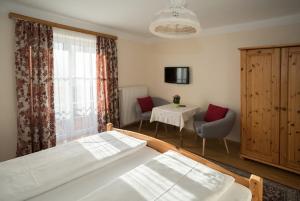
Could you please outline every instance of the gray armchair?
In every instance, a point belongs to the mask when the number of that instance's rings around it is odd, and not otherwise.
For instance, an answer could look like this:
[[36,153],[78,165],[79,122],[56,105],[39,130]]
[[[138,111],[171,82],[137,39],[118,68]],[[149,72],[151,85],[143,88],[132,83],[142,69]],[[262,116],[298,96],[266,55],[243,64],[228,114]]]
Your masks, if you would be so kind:
[[205,143],[207,138],[214,138],[223,139],[227,153],[229,153],[226,138],[225,138],[230,132],[231,131],[235,121],[235,114],[232,110],[228,110],[225,117],[222,119],[211,122],[206,122],[205,123],[204,118],[206,111],[198,113],[194,115],[194,129],[197,135],[197,138],[199,135],[202,139],[203,137],[202,155],[204,156],[205,148]]
[[[151,116],[151,111],[142,113],[140,106],[138,102],[136,102],[135,108],[137,116],[140,122],[139,127],[139,131],[140,131],[144,120],[150,120]],[[155,107],[168,104],[171,103],[166,100],[158,97],[151,97],[153,102],[154,107]]]

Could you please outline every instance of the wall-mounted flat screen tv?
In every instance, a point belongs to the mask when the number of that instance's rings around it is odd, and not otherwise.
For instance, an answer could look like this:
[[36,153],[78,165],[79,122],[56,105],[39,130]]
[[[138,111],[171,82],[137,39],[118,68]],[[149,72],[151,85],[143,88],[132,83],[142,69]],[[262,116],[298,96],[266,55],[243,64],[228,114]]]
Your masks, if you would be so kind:
[[165,67],[165,82],[167,83],[184,84],[189,84],[189,67]]

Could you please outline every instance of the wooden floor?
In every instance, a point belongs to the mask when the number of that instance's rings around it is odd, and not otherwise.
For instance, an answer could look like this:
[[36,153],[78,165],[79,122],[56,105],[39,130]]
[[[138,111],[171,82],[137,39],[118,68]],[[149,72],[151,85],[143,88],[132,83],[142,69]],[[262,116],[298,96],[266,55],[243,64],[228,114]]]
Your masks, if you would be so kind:
[[[262,164],[254,161],[242,159],[239,156],[239,143],[228,141],[228,144],[230,153],[227,155],[225,147],[222,141],[213,139],[206,140],[205,158],[215,160],[225,164],[230,165],[237,168],[257,175],[274,181],[300,190],[300,175],[283,170],[267,165]],[[202,151],[202,140],[195,141],[195,136],[193,132],[185,130],[183,130],[183,148],[187,150],[196,154],[201,155]],[[169,143],[179,146],[179,142],[178,129],[168,126],[167,133],[166,133],[163,125],[159,126],[158,138]],[[140,133],[142,133],[154,137],[155,133],[155,124],[148,123],[143,125],[143,127]],[[138,124],[134,124],[129,126],[125,127],[125,129],[133,131],[138,131]]]

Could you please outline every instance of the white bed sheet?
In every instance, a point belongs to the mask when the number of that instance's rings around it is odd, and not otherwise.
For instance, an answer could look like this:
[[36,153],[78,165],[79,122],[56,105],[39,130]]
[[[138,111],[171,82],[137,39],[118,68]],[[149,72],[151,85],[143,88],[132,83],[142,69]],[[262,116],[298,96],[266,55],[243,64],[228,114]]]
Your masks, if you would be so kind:
[[239,184],[235,182],[228,191],[224,194],[220,200],[221,201],[251,201],[252,197],[252,194],[250,190],[244,186]]
[[78,200],[102,186],[115,179],[127,172],[140,165],[150,160],[154,157],[161,154],[160,153],[148,147],[144,147],[138,151],[109,164],[90,173],[78,178],[71,181],[52,190],[30,199],[28,201],[73,201]]
[[146,146],[146,141],[139,140],[120,133],[115,131],[110,131],[79,139],[69,143],[14,159],[0,163],[0,201],[14,201],[25,200],[40,194],[57,187],[92,171],[102,167],[110,163],[134,152]]
[[[160,153],[148,147],[145,147],[132,154],[101,168],[94,171],[81,177],[71,181],[52,190],[30,199],[30,201],[50,201],[54,200],[59,201],[73,201],[81,199],[88,194],[93,192],[115,179],[136,167],[147,162],[156,156],[160,155]],[[235,182],[226,193],[222,196],[220,200],[225,201],[251,201],[251,193],[249,189]],[[126,198],[123,199],[126,200]]]
[[211,168],[174,151],[168,151],[160,155],[130,171],[113,181],[84,197],[81,201],[97,201],[101,200],[110,201],[119,201],[126,197],[127,200],[134,201],[193,201],[197,200],[206,201],[218,201],[222,196],[234,183],[234,178],[228,175],[219,172]]

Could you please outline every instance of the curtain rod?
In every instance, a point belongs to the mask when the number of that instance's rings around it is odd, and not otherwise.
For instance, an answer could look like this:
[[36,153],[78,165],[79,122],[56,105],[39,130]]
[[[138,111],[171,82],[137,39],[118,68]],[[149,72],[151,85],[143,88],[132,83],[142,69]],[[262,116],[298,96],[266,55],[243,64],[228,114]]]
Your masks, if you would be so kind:
[[59,28],[68,30],[82,33],[99,36],[112,39],[117,40],[117,36],[101,33],[79,28],[66,25],[53,22],[36,18],[31,17],[19,14],[12,12],[11,11],[8,15],[10,19],[17,19],[29,21],[37,23],[44,24],[50,26]]

